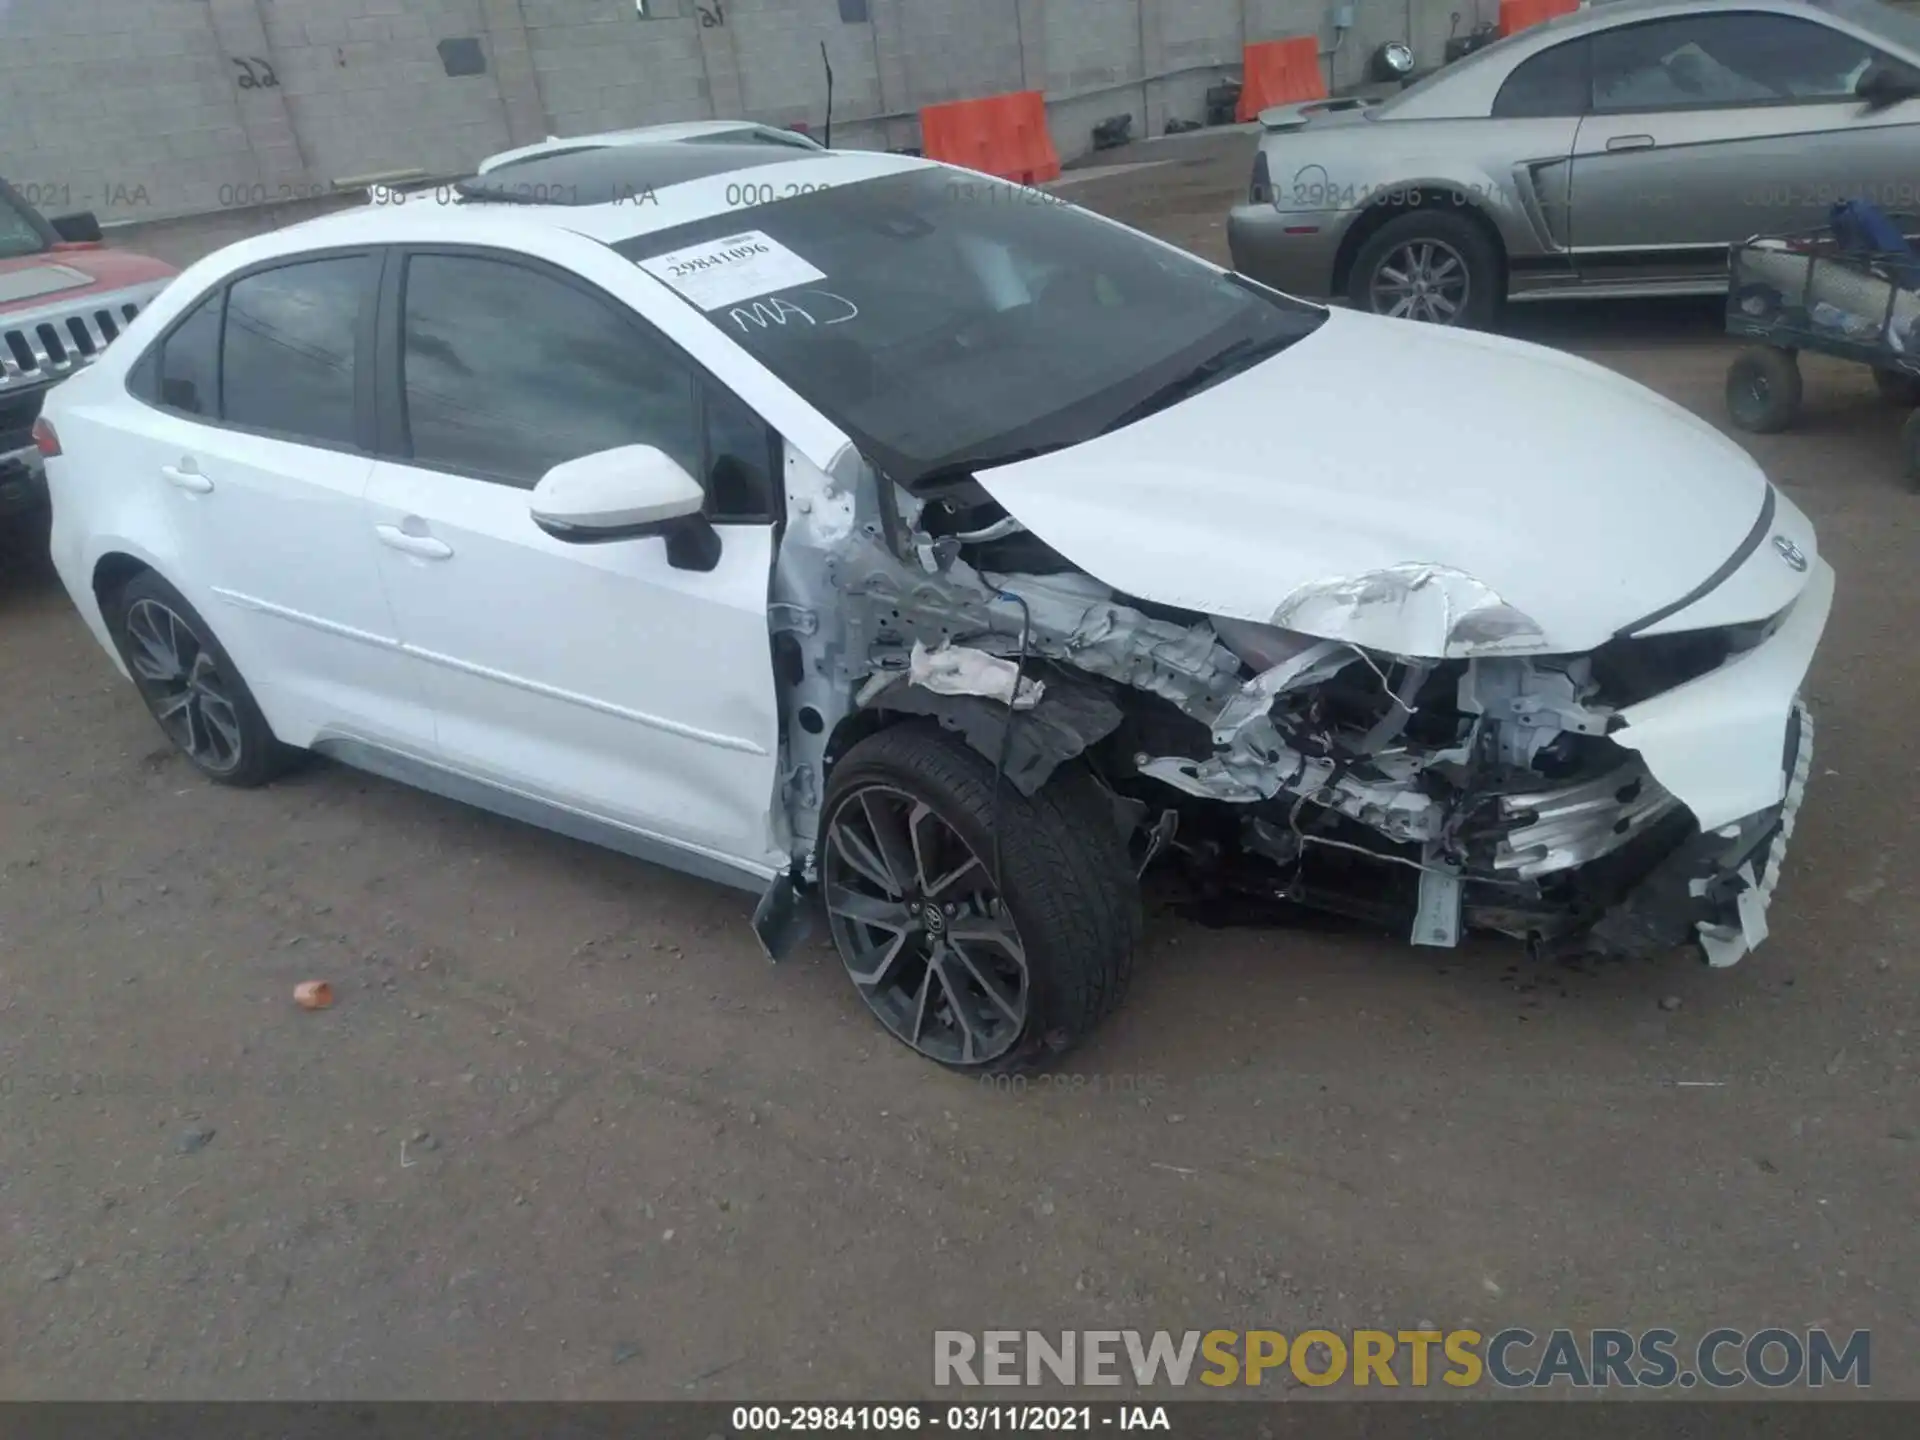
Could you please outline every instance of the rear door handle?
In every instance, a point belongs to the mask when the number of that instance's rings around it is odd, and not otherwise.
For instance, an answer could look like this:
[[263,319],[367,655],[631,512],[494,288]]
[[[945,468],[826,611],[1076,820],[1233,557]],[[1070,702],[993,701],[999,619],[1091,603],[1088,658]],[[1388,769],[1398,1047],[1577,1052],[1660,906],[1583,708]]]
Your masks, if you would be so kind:
[[194,493],[208,493],[214,488],[212,481],[194,469],[189,469],[173,465],[163,465],[160,470],[164,479],[177,488]]
[[443,560],[452,556],[453,550],[449,545],[429,535],[411,534],[397,526],[382,524],[376,526],[376,534],[382,543],[396,550],[422,559]]
[[1654,137],[1648,134],[1634,134],[1611,137],[1606,144],[1606,149],[1610,151],[1652,148],[1656,143]]

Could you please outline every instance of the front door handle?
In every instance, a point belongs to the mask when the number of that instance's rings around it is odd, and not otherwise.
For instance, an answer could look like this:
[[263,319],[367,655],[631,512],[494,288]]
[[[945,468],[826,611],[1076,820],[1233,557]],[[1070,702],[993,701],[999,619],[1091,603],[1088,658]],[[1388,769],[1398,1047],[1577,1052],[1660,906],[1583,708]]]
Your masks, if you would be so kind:
[[397,526],[382,524],[376,526],[376,533],[381,542],[389,547],[418,558],[437,560],[443,560],[452,556],[453,550],[449,545],[429,535],[413,534]]
[[1611,151],[1652,148],[1655,144],[1655,138],[1648,134],[1634,134],[1611,137],[1606,144],[1606,150]]
[[180,489],[194,493],[208,493],[214,488],[212,481],[194,469],[171,465],[161,466],[161,475],[171,484]]

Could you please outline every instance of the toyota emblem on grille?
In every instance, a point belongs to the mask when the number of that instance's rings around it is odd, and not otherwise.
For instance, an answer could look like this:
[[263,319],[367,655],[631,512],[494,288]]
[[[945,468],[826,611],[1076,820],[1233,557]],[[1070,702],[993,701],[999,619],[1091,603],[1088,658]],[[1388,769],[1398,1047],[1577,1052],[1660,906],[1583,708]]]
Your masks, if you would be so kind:
[[1804,572],[1808,567],[1808,560],[1805,552],[1786,536],[1777,534],[1773,538],[1773,546],[1779,554],[1795,571]]

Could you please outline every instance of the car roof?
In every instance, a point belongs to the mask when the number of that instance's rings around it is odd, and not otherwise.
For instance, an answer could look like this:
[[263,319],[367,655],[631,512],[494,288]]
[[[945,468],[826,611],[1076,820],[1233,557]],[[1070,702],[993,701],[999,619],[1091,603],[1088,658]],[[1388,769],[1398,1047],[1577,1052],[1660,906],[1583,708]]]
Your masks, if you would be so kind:
[[404,203],[350,207],[230,246],[221,270],[318,248],[367,244],[466,242],[536,250],[541,232],[568,231],[609,245],[763,203],[913,170],[953,168],[921,158],[874,151],[781,150],[763,146],[715,144],[696,146],[647,145],[561,155],[404,197]]
[[639,196],[693,180],[785,163],[816,163],[828,154],[744,144],[648,145],[577,151],[535,159],[459,182],[455,187],[467,199],[576,208],[638,201]]
[[1745,11],[1792,15],[1816,12],[1868,29],[1879,29],[1878,22],[1896,11],[1876,0],[1596,0],[1590,4],[1514,33],[1534,39],[1562,38],[1583,32],[1610,29],[1631,21],[1675,15],[1706,14],[1718,11]]
[[[482,161],[482,168],[489,170],[512,165],[516,167],[528,160],[550,153],[569,153],[603,148],[670,143],[732,135],[780,134],[779,128],[752,121],[732,118],[672,122],[572,136],[549,136],[546,140],[498,153]],[[796,142],[811,139],[793,131]]]

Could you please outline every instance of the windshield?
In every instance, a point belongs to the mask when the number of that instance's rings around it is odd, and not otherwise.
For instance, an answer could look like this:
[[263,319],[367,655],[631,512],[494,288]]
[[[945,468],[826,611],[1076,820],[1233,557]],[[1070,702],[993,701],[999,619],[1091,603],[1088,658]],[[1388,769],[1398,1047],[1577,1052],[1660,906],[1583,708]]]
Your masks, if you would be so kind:
[[49,248],[51,239],[39,217],[11,187],[0,180],[0,259],[10,259],[39,253]]
[[[928,168],[795,196],[627,241],[615,248],[672,287],[855,440],[891,479],[908,484],[956,466],[977,467],[1087,439],[1275,353],[1323,323],[1324,310],[1276,295],[1037,191],[945,169]],[[743,200],[775,188],[742,183]]]

